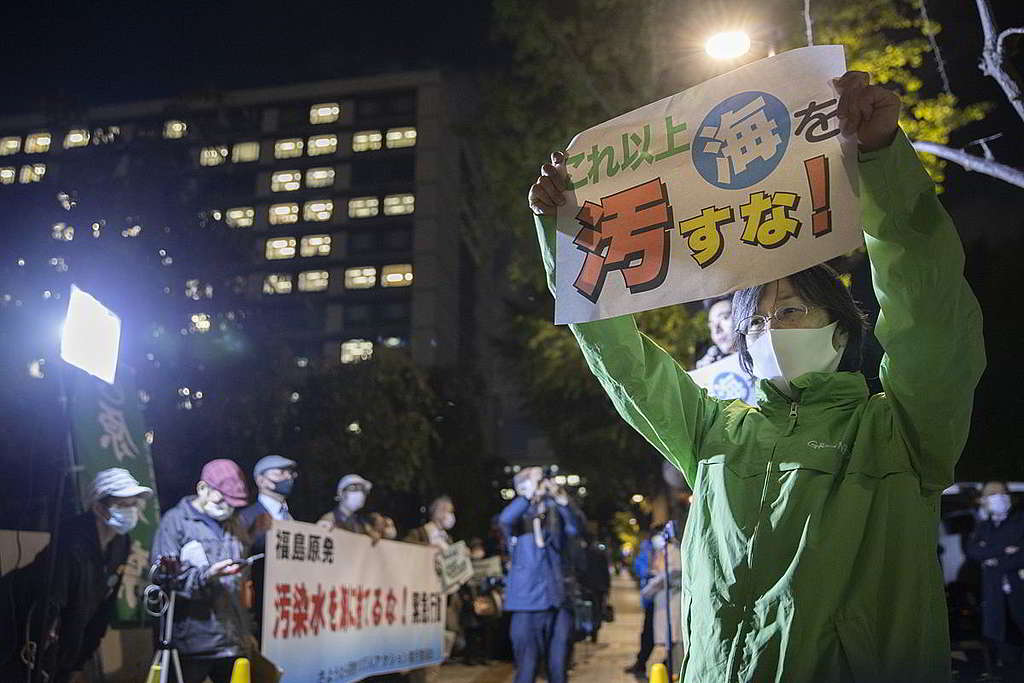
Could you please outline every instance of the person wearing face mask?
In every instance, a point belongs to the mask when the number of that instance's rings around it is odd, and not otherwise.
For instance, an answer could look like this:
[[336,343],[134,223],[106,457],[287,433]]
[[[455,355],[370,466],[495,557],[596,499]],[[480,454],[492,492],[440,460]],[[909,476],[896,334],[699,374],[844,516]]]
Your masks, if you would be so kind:
[[98,648],[112,618],[124,567],[130,553],[132,531],[138,522],[141,508],[152,495],[152,489],[141,485],[125,468],[110,468],[98,472],[94,479],[87,511],[66,521],[59,530],[53,583],[46,586],[47,567],[52,548],[48,546],[29,564],[4,576],[0,581],[0,604],[4,605],[5,618],[0,619],[0,681],[25,681],[27,672],[19,654],[25,644],[26,627],[31,618],[31,639],[41,647],[36,656],[37,671],[59,683],[85,683],[83,669]]
[[568,656],[573,624],[573,614],[567,600],[564,571],[571,542],[579,535],[577,520],[566,493],[543,476],[541,467],[529,467],[518,472],[513,481],[517,497],[500,512],[500,522],[509,547],[510,560],[506,580],[504,610],[511,612],[510,633],[516,666],[516,683],[533,683],[538,675],[541,661],[546,659],[548,679],[551,683],[564,683],[567,679]]
[[[846,167],[859,172],[860,219],[881,312],[874,332],[886,353],[878,373],[885,392],[871,396],[860,366],[864,319],[841,280],[824,265],[734,293],[733,312],[742,364],[760,378],[756,404],[718,400],[701,391],[673,358],[639,330],[632,315],[569,325],[589,366],[621,416],[682,472],[695,494],[687,524],[681,598],[687,648],[680,675],[684,683],[863,680],[884,683],[941,682],[951,678],[944,588],[936,554],[940,494],[950,484],[969,431],[974,391],[985,365],[981,310],[963,275],[964,255],[960,240],[911,144],[898,127],[900,100],[896,93],[871,84],[869,74],[851,71],[835,81],[838,121],[851,157]],[[550,290],[554,293],[556,207],[574,208],[564,153],[554,153],[528,194]]]
[[379,541],[381,537],[370,520],[369,516],[361,512],[365,506],[368,494],[372,488],[372,483],[359,475],[355,474],[347,474],[340,479],[337,485],[337,506],[323,515],[318,521],[319,526],[329,530],[337,528],[352,532],[370,536],[374,542]]
[[1024,548],[1024,512],[1013,509],[1006,484],[1000,481],[989,481],[982,489],[980,502],[982,517],[971,534],[965,547],[965,555],[981,564],[983,635],[993,644],[1000,666],[1024,676],[1024,662],[1022,658],[1024,642]]
[[[265,554],[265,538],[273,520],[294,520],[288,507],[287,498],[291,493],[298,475],[296,462],[278,455],[269,455],[260,459],[253,468],[253,476],[258,493],[256,502],[242,509],[238,513],[240,523],[245,528],[251,543],[251,555]],[[258,639],[262,634],[262,615],[263,609],[265,559],[260,558],[252,563],[251,572],[253,584],[252,614]]]
[[[671,606],[671,624],[672,662],[676,663],[681,661],[683,653],[681,622],[681,559],[678,543],[673,539],[667,542],[663,533],[664,525],[659,525],[654,528],[654,533],[651,539],[652,549],[651,575],[641,592],[642,598],[653,602],[652,617],[653,643],[664,648],[667,646],[667,606]],[[668,579],[670,590],[665,590],[666,584],[665,561],[667,556],[669,567]],[[669,550],[666,555],[666,544]]]
[[428,507],[429,520],[423,525],[412,530],[406,537],[405,541],[426,545],[430,545],[442,550],[446,549],[452,544],[452,539],[449,533],[454,526],[456,521],[454,504],[451,498],[445,494],[434,499]]
[[245,605],[244,590],[251,544],[245,528],[236,512],[247,505],[247,490],[243,473],[235,462],[225,459],[218,459],[205,463],[195,489],[197,494],[184,497],[163,515],[153,540],[150,561],[155,564],[163,556],[178,556],[184,566],[177,595],[172,633],[172,645],[179,651],[184,683],[201,683],[207,676],[215,683],[228,683],[235,658],[252,656],[257,648],[251,614]]

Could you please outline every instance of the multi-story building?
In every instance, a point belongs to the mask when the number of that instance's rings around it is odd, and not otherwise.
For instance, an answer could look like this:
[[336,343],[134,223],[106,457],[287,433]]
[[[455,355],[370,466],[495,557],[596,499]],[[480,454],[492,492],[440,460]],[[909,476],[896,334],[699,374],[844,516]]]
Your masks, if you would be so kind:
[[[48,185],[59,191],[62,177],[85,172],[99,146],[124,145],[127,154],[151,154],[172,148],[184,162],[184,186],[191,187],[196,209],[225,230],[247,234],[243,248],[224,259],[222,276],[275,326],[271,332],[285,337],[299,358],[318,357],[328,362],[349,362],[369,356],[376,345],[408,346],[417,364],[448,365],[458,357],[467,326],[459,317],[471,313],[460,299],[460,230],[455,222],[457,154],[451,131],[454,92],[438,72],[427,71],[222,92],[215,95],[102,106],[59,117],[65,124],[53,125],[54,117],[40,114],[0,119],[0,206],[5,195]],[[189,307],[183,326],[200,333],[209,328],[218,308],[211,284],[189,277],[177,287]],[[53,227],[55,240],[75,238],[60,222]],[[151,140],[146,146],[129,144],[141,137]],[[131,226],[121,233],[126,238],[135,237]]]

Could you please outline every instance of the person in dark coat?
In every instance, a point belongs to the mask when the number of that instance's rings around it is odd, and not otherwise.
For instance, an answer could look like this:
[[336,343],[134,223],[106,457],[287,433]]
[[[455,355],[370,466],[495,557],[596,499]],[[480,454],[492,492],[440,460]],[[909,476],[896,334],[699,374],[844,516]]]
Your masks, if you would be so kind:
[[543,476],[541,467],[523,469],[515,478],[516,498],[501,511],[500,520],[505,536],[509,541],[511,559],[506,584],[505,609],[511,613],[510,632],[517,669],[515,683],[534,683],[541,660],[546,657],[549,683],[566,683],[569,646],[573,625],[572,613],[567,603],[563,567],[570,540],[578,535],[577,523],[566,494]]
[[996,647],[1000,663],[1020,673],[1023,665],[1021,647],[1024,643],[1024,555],[1024,511],[1013,510],[1006,484],[994,481],[985,484],[981,498],[981,514],[983,518],[976,526],[965,549],[967,556],[982,564],[982,603],[983,633]]
[[58,533],[53,582],[47,582],[52,547],[48,545],[31,563],[4,576],[0,581],[0,603],[10,610],[0,621],[0,681],[25,681],[29,670],[21,658],[26,639],[26,627],[31,623],[30,638],[39,646],[32,680],[47,680],[59,683],[85,683],[83,669],[96,651],[113,615],[124,567],[131,550],[130,532],[137,524],[145,499],[152,495],[152,489],[142,486],[124,468],[110,468],[99,472],[94,479],[89,510],[64,522]]

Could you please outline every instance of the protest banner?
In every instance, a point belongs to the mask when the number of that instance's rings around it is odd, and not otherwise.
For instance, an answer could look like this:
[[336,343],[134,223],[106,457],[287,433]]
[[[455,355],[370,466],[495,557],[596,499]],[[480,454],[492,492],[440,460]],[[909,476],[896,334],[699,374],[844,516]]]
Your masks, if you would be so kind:
[[449,546],[438,554],[439,570],[443,591],[447,594],[455,593],[463,585],[473,577],[473,564],[467,547],[464,541],[460,541]]
[[781,278],[857,248],[861,243],[855,144],[839,136],[836,93],[832,80],[846,72],[842,46],[816,46],[789,51],[738,69],[577,134],[566,152],[570,188],[557,214],[555,323],[585,322],[706,298]]
[[89,506],[93,480],[99,471],[114,467],[125,468],[140,484],[154,489],[154,494],[143,505],[138,523],[131,533],[131,551],[123,570],[115,611],[115,623],[123,626],[138,625],[144,621],[142,594],[148,582],[145,578],[149,568],[149,554],[153,536],[160,520],[159,500],[156,494],[155,476],[133,369],[121,365],[117,367],[116,380],[112,385],[83,373],[76,373],[71,406],[71,416],[78,470],[79,495],[84,507]]
[[435,548],[385,540],[373,545],[369,537],[340,530],[327,531],[313,524],[275,520],[267,536],[262,644],[262,654],[283,670],[282,683],[347,683],[378,674],[419,668],[442,662],[446,599],[435,569]]
[[707,390],[709,395],[714,398],[726,400],[738,399],[750,405],[756,403],[756,379],[742,369],[739,362],[739,355],[734,353],[706,366],[687,372],[697,385]]

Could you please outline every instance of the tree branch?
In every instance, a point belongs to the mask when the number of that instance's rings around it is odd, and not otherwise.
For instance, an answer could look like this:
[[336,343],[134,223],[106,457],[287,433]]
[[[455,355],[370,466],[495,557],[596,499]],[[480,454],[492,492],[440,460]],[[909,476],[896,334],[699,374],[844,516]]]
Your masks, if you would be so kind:
[[995,23],[995,19],[988,0],[976,0],[984,36],[984,41],[981,60],[979,67],[984,74],[994,78],[1003,90],[1011,104],[1023,121],[1024,119],[1024,95],[1020,84],[1014,74],[1010,71],[1012,67],[1005,61],[1003,40],[1011,35],[1024,33],[1024,28],[1012,28],[999,33]]
[[931,142],[918,141],[913,143],[915,150],[925,153],[931,154],[959,165],[968,171],[981,173],[999,179],[1016,186],[1024,188],[1024,171],[995,161],[974,155],[962,150]]
[[926,0],[918,0],[919,12],[923,22],[923,29],[928,38],[930,46],[936,61],[937,66],[943,86],[944,92],[948,95],[952,95],[950,83],[943,59],[934,32],[930,30],[931,21],[928,15],[926,5]]

